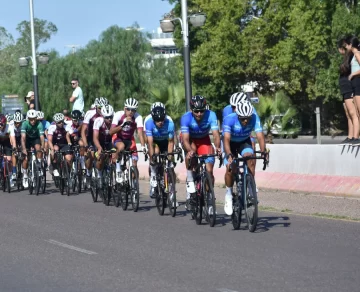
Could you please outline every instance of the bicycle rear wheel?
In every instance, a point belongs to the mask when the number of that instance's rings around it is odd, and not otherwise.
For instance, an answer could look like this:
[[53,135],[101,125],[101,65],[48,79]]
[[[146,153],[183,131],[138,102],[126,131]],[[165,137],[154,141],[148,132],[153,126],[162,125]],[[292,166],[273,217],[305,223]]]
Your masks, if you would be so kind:
[[154,190],[156,193],[156,199],[155,197],[156,205],[157,209],[160,216],[163,216],[164,214],[165,207],[164,200],[164,190],[161,188],[159,180],[157,183],[157,187],[154,188]]
[[174,217],[176,216],[176,208],[177,210],[176,202],[177,204],[176,197],[176,183],[175,174],[173,169],[169,169],[168,173],[167,174],[167,180],[168,198],[167,196],[168,201],[168,205],[171,216]]
[[246,181],[245,198],[245,202],[244,206],[245,210],[245,214],[247,221],[248,225],[248,229],[250,232],[254,232],[256,230],[258,218],[258,203],[255,183],[254,178],[249,172],[246,176]]
[[33,161],[34,176],[35,192],[36,196],[38,196],[40,191],[40,184],[39,167],[37,161]]
[[195,220],[197,225],[200,225],[202,220],[203,205],[203,196],[200,192],[200,196],[197,192],[195,200],[196,202],[196,203],[194,207],[194,214]]
[[119,195],[120,197],[121,206],[124,211],[127,210],[128,204],[128,200],[130,189],[130,187],[127,182],[126,184],[124,184],[120,187],[120,191]]
[[63,163],[63,174],[62,172],[63,176],[62,177],[63,183],[66,193],[67,196],[70,196],[70,178],[69,167],[67,162],[64,158]]
[[130,191],[132,207],[134,212],[137,212],[139,207],[139,194],[140,196],[139,189],[139,177],[137,169],[133,166],[131,166],[130,169]]
[[41,186],[41,193],[44,194],[46,189],[46,169],[44,159],[41,164],[41,170],[42,174],[40,178]]
[[203,187],[202,191],[204,200],[204,215],[207,222],[209,222],[210,227],[214,227],[216,223],[216,204],[215,202],[216,200],[213,188],[212,181],[211,177],[210,177],[209,173],[206,172],[205,176],[204,176],[202,185]]

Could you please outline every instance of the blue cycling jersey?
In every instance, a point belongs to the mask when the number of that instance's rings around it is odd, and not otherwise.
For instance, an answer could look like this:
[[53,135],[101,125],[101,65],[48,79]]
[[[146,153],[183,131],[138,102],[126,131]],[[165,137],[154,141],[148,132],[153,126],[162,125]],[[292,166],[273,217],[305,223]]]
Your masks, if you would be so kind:
[[148,136],[153,137],[154,141],[164,140],[173,139],[174,137],[174,125],[173,121],[169,120],[170,119],[165,118],[163,126],[160,128],[158,128],[152,118],[150,118],[146,121],[145,125],[146,131],[146,136]]
[[249,138],[253,129],[256,133],[261,132],[262,132],[262,128],[261,124],[260,119],[257,113],[254,112],[251,119],[248,124],[244,127],[241,124],[236,113],[233,113],[229,115],[224,119],[223,126],[223,133],[230,133],[231,135],[230,141],[234,142],[242,142]]
[[[233,113],[234,112],[231,105],[230,104],[225,107],[224,108],[222,112],[222,119],[224,122],[225,117],[229,116],[228,115]],[[253,113],[257,114],[257,112],[255,108],[253,109]]]
[[215,130],[219,130],[218,126],[217,119],[215,112],[208,110],[206,110],[201,121],[198,123],[191,112],[187,112],[182,116],[180,124],[181,128],[181,133],[189,133],[190,137],[193,138],[197,139],[205,137],[209,135],[210,128],[213,132]]
[[41,122],[43,126],[44,131],[48,129],[50,127],[50,123],[48,121],[44,120],[41,121]]

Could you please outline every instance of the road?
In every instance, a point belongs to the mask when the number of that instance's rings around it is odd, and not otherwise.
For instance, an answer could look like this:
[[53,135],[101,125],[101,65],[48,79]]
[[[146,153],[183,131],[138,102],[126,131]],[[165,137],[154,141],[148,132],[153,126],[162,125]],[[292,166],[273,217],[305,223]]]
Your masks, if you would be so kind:
[[[257,233],[251,234],[247,230],[233,231],[229,217],[222,215],[222,208],[218,208],[218,223],[213,229],[206,225],[197,226],[181,206],[175,219],[167,215],[160,217],[152,201],[144,194],[141,199],[141,209],[136,213],[93,202],[89,193],[85,193],[68,197],[60,195],[51,184],[48,194],[32,197],[26,193],[0,193],[0,291],[145,291],[149,292],[170,291],[206,291],[223,292],[246,291],[317,291],[360,291],[360,272],[359,223],[292,215],[262,212]],[[147,183],[141,182],[140,190],[147,191]],[[180,185],[179,192],[184,191]]]

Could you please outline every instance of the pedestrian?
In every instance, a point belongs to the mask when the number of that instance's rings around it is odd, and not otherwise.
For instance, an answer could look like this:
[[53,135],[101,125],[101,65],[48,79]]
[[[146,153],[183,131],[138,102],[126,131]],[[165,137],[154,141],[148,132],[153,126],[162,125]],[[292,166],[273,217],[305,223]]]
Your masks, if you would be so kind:
[[71,85],[74,90],[71,97],[70,96],[69,102],[74,104],[73,105],[72,111],[76,110],[83,111],[84,109],[84,101],[82,89],[80,88],[78,79],[74,78],[73,78],[71,82]]
[[[34,91],[29,91],[25,97],[24,98],[24,99],[28,106],[28,110],[33,109],[35,110],[36,109],[35,102],[35,98]],[[39,103],[39,109],[37,110],[41,111],[40,101]]]
[[[360,50],[359,52],[360,46],[360,42],[358,38],[356,37],[351,37],[346,40],[346,47],[348,51],[353,53],[353,57],[351,59],[350,63],[351,73],[348,78],[351,82],[352,83],[353,95],[354,104],[356,109],[358,118],[359,118],[360,112]],[[355,141],[351,144],[354,146],[360,145],[360,139],[355,137]],[[357,137],[359,137],[359,133],[357,133]]]
[[339,53],[343,56],[343,61],[339,69],[340,69],[339,82],[340,92],[343,98],[343,105],[347,119],[348,123],[348,135],[346,139],[339,144],[341,145],[352,145],[359,137],[359,121],[353,99],[353,90],[351,81],[349,80],[349,76],[351,73],[350,62],[354,54],[349,50],[346,49],[347,45],[347,38],[343,38],[339,40],[337,45]]

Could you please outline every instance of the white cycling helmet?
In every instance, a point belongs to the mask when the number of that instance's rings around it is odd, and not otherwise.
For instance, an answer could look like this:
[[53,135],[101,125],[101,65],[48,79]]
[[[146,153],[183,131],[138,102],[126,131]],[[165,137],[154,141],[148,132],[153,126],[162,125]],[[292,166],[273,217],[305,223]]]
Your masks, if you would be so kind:
[[96,107],[103,107],[107,105],[108,105],[108,101],[107,98],[103,97],[98,97],[100,98],[95,99],[95,102],[94,103]]
[[39,119],[43,119],[44,117],[44,113],[42,111],[38,111],[37,114],[37,118]]
[[35,110],[29,110],[27,113],[27,117],[28,119],[31,118],[37,118],[37,111]]
[[19,123],[23,121],[23,116],[21,112],[15,112],[15,115],[14,113],[13,118],[14,122],[15,122]]
[[5,115],[5,116],[7,120],[8,123],[12,121],[13,119],[13,115],[12,115],[8,113]]
[[58,123],[59,122],[64,120],[65,118],[65,116],[61,113],[56,113],[53,117],[54,122]]
[[152,104],[151,107],[151,111],[156,107],[160,107],[164,109],[165,109],[165,105],[163,103],[159,102],[156,102]]
[[237,103],[235,111],[238,116],[243,117],[250,117],[253,113],[254,108],[253,108],[252,104],[248,101],[242,101],[242,102]]
[[238,93],[234,93],[230,98],[230,102],[231,106],[236,106],[239,102],[244,101],[250,101],[248,95],[246,93],[242,92],[236,92]]
[[113,116],[114,112],[114,110],[112,106],[111,105],[107,105],[101,108],[101,113],[103,117],[108,117]]
[[133,98],[129,98],[125,100],[124,106],[131,109],[137,109],[138,107],[138,101],[135,99]]

